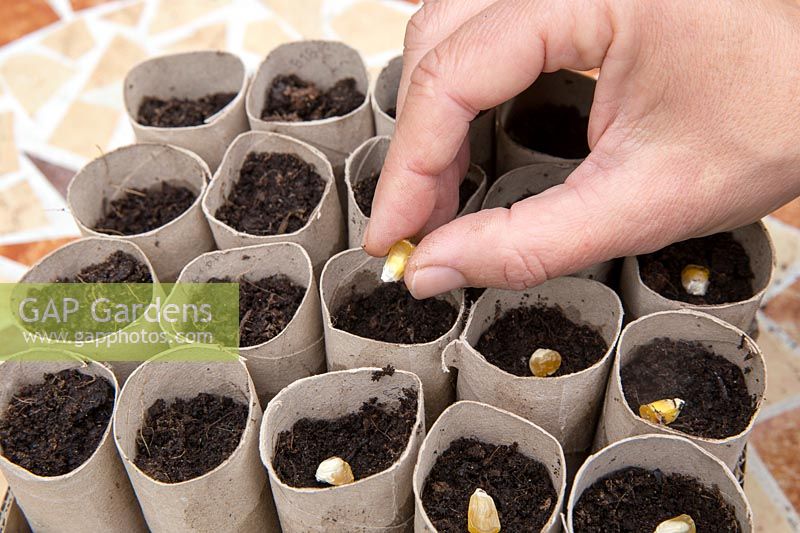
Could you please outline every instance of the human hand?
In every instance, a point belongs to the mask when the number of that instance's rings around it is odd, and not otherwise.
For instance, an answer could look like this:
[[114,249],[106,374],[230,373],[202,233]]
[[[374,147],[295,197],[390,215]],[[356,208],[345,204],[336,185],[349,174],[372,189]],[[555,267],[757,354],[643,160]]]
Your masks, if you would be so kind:
[[[394,242],[410,236],[423,236],[406,269],[405,280],[414,297],[423,298],[464,286],[522,289],[615,257],[651,252],[676,241],[731,229],[753,222],[800,194],[800,7],[792,0],[673,0],[667,3],[626,0],[438,0],[426,3],[408,24],[397,111],[398,121],[375,196],[364,245],[369,254],[383,257]],[[451,221],[457,210],[459,181],[466,171],[469,155],[466,140],[469,124],[480,110],[491,108],[519,94],[542,73],[565,68],[585,70],[601,66],[589,123],[590,154],[564,183],[507,208],[485,210]]]

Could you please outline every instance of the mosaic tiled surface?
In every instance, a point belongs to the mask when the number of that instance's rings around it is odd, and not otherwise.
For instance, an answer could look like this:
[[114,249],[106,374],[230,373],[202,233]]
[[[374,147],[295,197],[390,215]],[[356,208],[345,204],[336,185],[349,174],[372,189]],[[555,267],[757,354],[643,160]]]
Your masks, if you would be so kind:
[[[385,61],[400,51],[406,20],[417,7],[399,0],[145,0],[122,1],[92,0],[0,0],[0,143],[0,281],[14,281],[39,258],[79,235],[64,207],[64,192],[75,170],[93,157],[134,140],[123,114],[120,83],[126,71],[139,60],[158,53],[205,48],[223,48],[241,55],[252,72],[265,53],[280,43],[301,38],[339,38],[362,50],[373,76]],[[762,332],[759,341],[767,360],[769,376],[766,404],[755,430],[749,452],[746,487],[756,517],[757,531],[773,533],[800,531],[800,457],[800,311],[800,201],[794,201],[766,219],[778,250],[778,272],[759,318]]]

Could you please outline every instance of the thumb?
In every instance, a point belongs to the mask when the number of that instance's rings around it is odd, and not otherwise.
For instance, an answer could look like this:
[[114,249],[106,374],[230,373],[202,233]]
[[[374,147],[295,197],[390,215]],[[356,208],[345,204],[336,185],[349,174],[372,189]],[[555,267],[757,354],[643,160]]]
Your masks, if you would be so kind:
[[607,171],[595,164],[592,153],[564,183],[513,205],[510,209],[500,208],[482,211],[459,218],[437,229],[422,240],[411,257],[405,273],[405,282],[415,298],[425,298],[465,286],[504,288],[518,290],[537,285],[549,279],[579,271],[594,264],[621,256],[653,251],[691,233],[695,228],[688,227],[684,207],[666,199],[680,197],[667,180],[648,180],[646,167],[639,167],[635,173],[619,168]]

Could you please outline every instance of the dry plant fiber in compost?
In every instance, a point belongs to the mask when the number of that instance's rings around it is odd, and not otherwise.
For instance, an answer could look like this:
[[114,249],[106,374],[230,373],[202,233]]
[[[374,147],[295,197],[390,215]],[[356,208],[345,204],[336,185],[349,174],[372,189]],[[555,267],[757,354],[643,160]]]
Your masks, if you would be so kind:
[[631,361],[621,369],[621,379],[626,400],[634,413],[638,413],[640,405],[667,398],[680,398],[686,402],[677,419],[668,426],[672,429],[707,438],[720,439],[736,435],[747,428],[755,410],[755,399],[749,392],[741,369],[723,357],[708,350],[699,342],[676,341],[665,338],[660,338],[637,348]]
[[75,369],[66,369],[54,374],[44,374],[42,382],[25,386],[12,397],[7,410],[0,421],[0,443],[6,458],[39,476],[59,476],[72,471],[80,466],[94,453],[107,428],[113,411],[115,394],[113,386],[103,377],[84,374]]
[[312,166],[291,153],[248,153],[241,168],[239,178],[227,196],[226,201],[216,210],[215,217],[234,229],[253,235],[276,235],[295,232],[306,225],[312,212],[320,202],[325,188],[325,182]]
[[354,291],[334,313],[333,322],[337,328],[359,336],[385,342],[405,344],[427,343],[435,340],[451,329],[458,315],[458,310],[446,301],[434,298],[418,300],[413,297],[402,282],[380,284],[369,294],[359,294]]
[[162,99],[153,96],[144,98],[138,110],[137,121],[141,124],[147,126],[170,128],[175,127],[186,127],[203,125],[206,120],[224,108],[236,97],[236,93],[213,93],[197,99],[176,98]]
[[[736,240],[730,232],[725,232],[673,244],[653,253],[638,256],[641,280],[650,288],[664,297],[696,305],[715,305],[746,300],[754,295],[753,283],[754,277],[749,257],[743,246]],[[691,295],[683,287],[681,277],[683,269],[689,265],[696,265],[704,267],[710,271],[708,289],[705,295]]]
[[142,471],[157,480],[167,483],[176,483],[198,477],[216,468],[236,449],[247,421],[248,409],[246,405],[239,403],[228,397],[201,393],[191,399],[176,399],[169,403],[161,398],[148,408],[144,422],[137,438],[137,452],[134,462]]
[[237,280],[229,278],[213,278],[208,281],[225,283],[234,282],[239,282],[239,320],[240,346],[253,346],[267,342],[279,334],[293,318],[305,295],[307,289],[294,283],[285,275],[279,274],[252,281],[244,277]]
[[57,278],[56,282],[61,283],[148,283],[153,282],[148,267],[128,253],[121,251],[115,251],[103,262],[90,265],[82,269],[76,275]]
[[[280,480],[293,487],[326,487],[330,485],[318,482],[315,477],[316,468],[322,461],[335,456],[343,459],[350,464],[356,481],[385,470],[395,463],[406,448],[416,419],[417,409],[417,391],[405,387],[398,406],[389,406],[374,397],[363,403],[359,411],[331,420],[303,418],[297,421],[290,430],[281,432],[276,443],[273,466]],[[383,376],[373,372],[372,381],[378,381]],[[385,369],[385,375],[393,375],[394,369]]]
[[608,345],[599,331],[592,326],[577,324],[568,318],[558,305],[537,304],[509,309],[482,334],[475,347],[489,362],[510,373],[519,376],[532,376],[528,361],[535,349],[550,349],[559,352],[562,357],[562,364],[553,376],[565,375],[581,371],[595,364],[608,351]]
[[735,516],[733,507],[723,499],[719,489],[702,486],[696,479],[685,475],[664,473],[659,470],[651,471],[637,467],[628,467],[612,473],[597,481],[583,492],[573,511],[574,533],[618,533],[651,532],[663,521],[686,513],[693,518],[698,532],[739,533],[741,528]]
[[276,76],[267,91],[265,103],[261,116],[261,120],[293,122],[319,120],[334,117],[346,115],[361,105],[366,96],[356,88],[356,82],[354,78],[344,78],[338,81],[327,90],[323,90],[312,82],[306,81],[293,74]]
[[436,461],[426,480],[422,494],[422,501],[429,519],[439,533],[460,533],[466,530],[468,505],[472,493],[479,487],[493,498],[500,518],[501,532],[540,531],[550,518],[557,503],[558,497],[546,467],[537,460],[527,457],[518,451],[518,444],[498,445],[487,443],[474,438],[462,437],[452,442]]
[[103,217],[95,223],[94,231],[114,235],[133,235],[147,232],[160,227],[175,219],[187,210],[194,202],[197,197],[195,193],[185,187],[173,185],[167,182],[161,182],[160,185],[155,185],[146,189],[127,189],[123,196],[109,202]]

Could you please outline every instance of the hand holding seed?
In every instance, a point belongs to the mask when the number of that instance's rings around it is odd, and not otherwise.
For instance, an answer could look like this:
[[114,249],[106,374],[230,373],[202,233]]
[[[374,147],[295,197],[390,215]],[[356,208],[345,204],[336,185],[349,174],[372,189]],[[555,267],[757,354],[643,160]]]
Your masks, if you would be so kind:
[[[659,2],[575,0],[441,0],[425,3],[407,27],[404,66],[397,102],[397,126],[377,189],[364,245],[367,253],[384,257],[395,242],[412,237],[421,239],[405,270],[405,281],[414,295],[421,299],[465,285],[522,289],[615,257],[651,252],[676,241],[749,224],[800,194],[796,165],[800,157],[800,72],[800,7],[797,3],[771,0],[732,3],[725,0]],[[489,209],[451,221],[457,209],[459,180],[465,175],[470,152],[466,140],[469,123],[480,110],[492,108],[522,92],[542,73],[567,68],[583,70],[601,68],[588,126],[589,155],[564,183],[506,208]],[[716,20],[717,24],[698,24],[697,20]],[[687,290],[703,290],[694,283]]]

